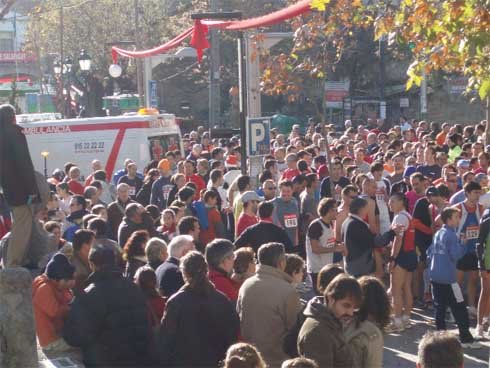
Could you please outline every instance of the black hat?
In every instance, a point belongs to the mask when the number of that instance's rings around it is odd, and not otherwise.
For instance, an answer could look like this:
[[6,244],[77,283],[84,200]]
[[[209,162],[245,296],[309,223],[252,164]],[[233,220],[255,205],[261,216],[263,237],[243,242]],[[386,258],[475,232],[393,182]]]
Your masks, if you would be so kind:
[[178,193],[178,198],[184,202],[195,195],[195,191],[192,188],[188,187],[184,187],[180,189]]
[[427,188],[426,192],[426,196],[441,196],[440,192],[438,188],[434,186],[430,186],[432,187]]
[[48,263],[46,267],[46,274],[48,278],[56,281],[63,280],[70,280],[74,278],[75,267],[71,264],[66,256],[58,252]]

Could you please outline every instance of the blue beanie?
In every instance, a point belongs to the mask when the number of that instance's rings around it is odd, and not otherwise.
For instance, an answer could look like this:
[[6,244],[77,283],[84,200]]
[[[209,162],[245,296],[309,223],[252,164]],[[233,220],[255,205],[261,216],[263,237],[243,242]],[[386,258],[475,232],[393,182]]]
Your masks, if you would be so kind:
[[48,263],[46,267],[46,274],[49,279],[58,281],[63,279],[68,280],[73,279],[75,270],[75,267],[71,264],[66,256],[58,252]]

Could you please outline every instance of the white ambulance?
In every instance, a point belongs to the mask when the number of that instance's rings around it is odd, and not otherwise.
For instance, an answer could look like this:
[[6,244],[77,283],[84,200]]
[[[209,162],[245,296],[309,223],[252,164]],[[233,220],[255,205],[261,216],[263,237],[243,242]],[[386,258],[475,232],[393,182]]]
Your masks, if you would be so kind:
[[22,127],[27,139],[30,152],[35,169],[42,173],[46,170],[49,176],[55,168],[63,169],[65,163],[72,162],[78,165],[85,177],[91,173],[91,162],[95,159],[101,160],[109,179],[119,169],[123,167],[125,158],[131,158],[138,166],[139,172],[153,159],[158,160],[163,154],[170,150],[178,150],[183,151],[180,129],[176,122],[175,116],[171,114],[155,114],[153,115],[136,115],[79,119],[51,120],[26,123],[17,123]]

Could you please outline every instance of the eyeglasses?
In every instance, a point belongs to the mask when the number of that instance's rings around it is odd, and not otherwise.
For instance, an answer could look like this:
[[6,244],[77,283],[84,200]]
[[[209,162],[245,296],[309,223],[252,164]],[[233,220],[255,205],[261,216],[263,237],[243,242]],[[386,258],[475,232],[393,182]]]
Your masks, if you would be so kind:
[[278,188],[276,187],[268,187],[270,188],[266,188],[266,190],[275,190]]

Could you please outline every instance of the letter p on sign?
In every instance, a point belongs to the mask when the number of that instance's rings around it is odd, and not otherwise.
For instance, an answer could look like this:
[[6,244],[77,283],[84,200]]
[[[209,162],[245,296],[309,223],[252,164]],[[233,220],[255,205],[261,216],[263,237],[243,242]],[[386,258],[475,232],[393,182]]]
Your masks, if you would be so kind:
[[247,122],[247,143],[248,152],[247,152],[249,156],[257,156],[266,155],[270,153],[270,118],[249,118]]

